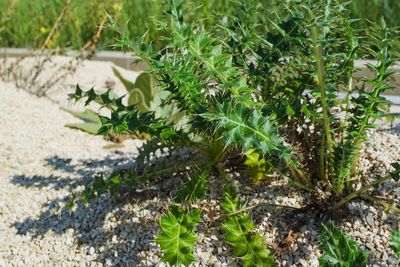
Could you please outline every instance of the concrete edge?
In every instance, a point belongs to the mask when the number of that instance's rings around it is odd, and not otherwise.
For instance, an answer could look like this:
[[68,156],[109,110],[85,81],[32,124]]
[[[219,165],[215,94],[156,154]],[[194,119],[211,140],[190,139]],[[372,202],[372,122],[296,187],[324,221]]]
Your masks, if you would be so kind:
[[[117,65],[126,69],[133,70],[143,70],[144,67],[139,60],[139,58],[131,54],[117,51],[96,51],[90,60],[101,61],[110,61]],[[0,58],[9,57],[21,57],[29,55],[36,56],[44,56],[49,54],[50,50],[33,50],[25,48],[0,48]],[[79,55],[80,51],[76,50],[65,50],[58,53],[60,55],[73,57]]]
[[[145,69],[144,63],[139,62],[139,58],[131,54],[117,51],[96,51],[91,59],[99,61],[110,61],[119,66],[126,69],[136,71]],[[0,48],[0,58],[6,57],[20,57],[28,55],[29,53],[33,53],[34,56],[46,55],[49,51],[47,50],[41,51],[37,50],[33,51],[31,49],[23,48]],[[367,67],[368,64],[376,64],[377,61],[373,60],[358,60],[354,62],[356,67],[360,69],[358,76],[369,76],[370,72]],[[396,90],[393,94],[387,95],[383,95],[387,100],[396,105],[400,105],[400,91]],[[79,54],[79,51],[75,50],[70,50],[66,51],[62,51],[59,55],[71,56],[75,56]],[[400,62],[396,62],[392,69],[396,72],[400,74]]]

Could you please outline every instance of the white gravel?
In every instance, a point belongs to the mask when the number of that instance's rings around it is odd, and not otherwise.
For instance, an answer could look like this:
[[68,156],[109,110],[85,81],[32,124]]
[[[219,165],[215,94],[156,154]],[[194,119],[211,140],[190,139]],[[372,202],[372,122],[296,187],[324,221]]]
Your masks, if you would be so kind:
[[[124,164],[135,153],[137,142],[133,141],[127,142],[122,149],[114,150],[102,148],[109,143],[99,137],[94,137],[81,132],[63,127],[65,123],[77,120],[45,98],[37,98],[23,91],[18,91],[10,84],[0,83],[1,100],[0,105],[1,114],[0,119],[0,208],[1,219],[0,230],[0,257],[6,264],[1,266],[69,266],[79,262],[90,262],[93,257],[85,253],[86,247],[78,248],[76,242],[77,238],[74,234],[74,224],[81,224],[80,220],[59,221],[50,213],[58,206],[57,202],[67,196],[72,189],[90,178],[96,171],[106,171],[120,164]],[[38,238],[32,237],[38,234]]]
[[[134,158],[141,141],[127,140],[122,147],[109,149],[104,146],[111,144],[101,138],[63,127],[65,123],[74,122],[75,118],[59,108],[68,104],[65,95],[73,90],[76,81],[86,88],[93,86],[103,87],[106,80],[116,80],[116,91],[124,91],[111,72],[111,63],[85,62],[82,68],[72,77],[49,94],[58,104],[45,98],[38,98],[16,88],[11,84],[0,81],[0,266],[167,266],[160,263],[160,251],[153,238],[158,229],[157,222],[169,201],[168,197],[174,181],[162,181],[153,185],[145,194],[135,198],[128,198],[123,201],[112,198],[101,198],[88,207],[80,205],[74,214],[65,211],[57,213],[59,205],[69,196],[71,191],[79,190],[98,172],[109,172],[115,167],[130,164]],[[250,205],[261,204],[252,212],[258,231],[267,237],[269,246],[273,248],[280,266],[318,266],[319,218],[312,209],[300,214],[293,209],[281,209],[270,204],[284,205],[300,208],[307,204],[308,194],[291,191],[282,183],[278,182],[255,188],[236,174],[241,192]],[[353,201],[346,206],[352,216],[339,216],[336,223],[358,241],[362,248],[371,251],[370,266],[398,266],[398,262],[388,244],[390,230],[399,226],[395,215],[364,201]],[[361,161],[363,175],[373,178],[378,173],[385,173],[391,161],[400,161],[400,136],[392,131],[374,131],[370,133],[370,141],[365,147]],[[198,260],[194,266],[238,266],[238,261],[231,256],[230,248],[222,242],[222,235],[212,216],[204,214],[204,224],[199,227],[199,240],[196,250]],[[380,194],[399,204],[400,190],[391,183],[382,187]],[[201,204],[210,209],[219,210],[218,200],[209,200]],[[125,72],[134,78],[138,73]]]

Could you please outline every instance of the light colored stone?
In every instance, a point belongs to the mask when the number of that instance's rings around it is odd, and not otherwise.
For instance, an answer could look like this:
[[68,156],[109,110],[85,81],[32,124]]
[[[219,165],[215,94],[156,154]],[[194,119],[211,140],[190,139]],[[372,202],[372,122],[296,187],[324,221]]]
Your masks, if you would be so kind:
[[374,225],[374,219],[371,213],[369,213],[366,218],[365,217],[367,223],[371,226],[373,227]]

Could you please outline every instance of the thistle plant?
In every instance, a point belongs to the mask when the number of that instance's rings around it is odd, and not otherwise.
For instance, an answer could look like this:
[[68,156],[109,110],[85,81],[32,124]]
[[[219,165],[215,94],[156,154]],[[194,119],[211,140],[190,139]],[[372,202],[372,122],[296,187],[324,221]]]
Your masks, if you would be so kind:
[[336,226],[331,223],[323,226],[323,230],[321,236],[320,247],[324,254],[324,255],[319,258],[319,262],[321,267],[337,267],[341,266],[358,267],[362,267],[366,266],[369,255],[369,252],[359,250],[355,241],[350,239],[348,235],[339,230]]
[[[270,12],[254,1],[234,2],[238,12],[211,30],[205,30],[201,23],[190,23],[186,19],[191,13],[186,10],[184,1],[170,0],[170,9],[159,22],[165,46],[155,43],[146,43],[144,36],[133,41],[121,35],[115,46],[132,51],[149,66],[147,73],[151,76],[159,91],[165,93],[159,107],[173,106],[186,117],[184,121],[177,123],[165,114],[157,114],[155,110],[144,110],[140,102],[125,106],[120,98],[111,98],[108,93],[98,94],[93,91],[84,92],[79,89],[72,98],[76,100],[99,101],[103,107],[110,110],[110,117],[100,116],[101,125],[98,134],[145,134],[150,137],[141,149],[134,168],[121,173],[113,173],[112,178],[99,177],[81,195],[86,200],[123,187],[131,188],[141,183],[181,171],[188,171],[190,179],[183,184],[170,208],[160,222],[160,232],[156,240],[164,254],[163,260],[175,265],[188,265],[195,260],[196,228],[203,218],[197,200],[207,196],[207,185],[214,184],[219,177],[225,182],[225,195],[221,211],[226,242],[233,247],[233,253],[242,259],[245,266],[273,266],[274,262],[264,238],[255,232],[247,209],[240,208],[240,197],[234,195],[230,189],[229,167],[232,162],[240,169],[248,168],[255,184],[264,178],[284,179],[290,185],[310,194],[313,202],[323,210],[333,211],[352,199],[362,196],[389,179],[399,180],[400,165],[395,162],[391,173],[355,190],[353,185],[358,182],[357,165],[363,143],[367,138],[367,132],[386,111],[389,104],[381,95],[392,86],[386,81],[391,77],[394,61],[389,51],[393,37],[383,21],[372,28],[375,32],[367,38],[352,29],[353,21],[348,19],[346,4],[335,0],[313,1],[282,1]],[[157,150],[178,151],[183,148],[189,148],[197,156],[187,155],[171,162],[152,164],[152,156]],[[354,61],[372,55],[378,63],[367,65],[374,74],[373,78],[355,78]]]

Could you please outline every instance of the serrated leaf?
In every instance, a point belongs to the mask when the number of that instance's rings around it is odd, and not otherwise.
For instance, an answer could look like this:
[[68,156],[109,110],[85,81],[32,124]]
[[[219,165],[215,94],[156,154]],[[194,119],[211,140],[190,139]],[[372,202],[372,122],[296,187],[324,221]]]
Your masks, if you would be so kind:
[[243,265],[247,267],[254,266],[272,267],[276,265],[273,257],[268,249],[265,245],[265,239],[257,233],[253,235],[254,225],[250,218],[250,215],[240,210],[241,208],[239,197],[233,197],[230,193],[226,193],[222,206],[228,217],[226,221],[222,226],[222,228],[226,234],[225,241],[232,246],[234,255],[241,258],[243,261]]
[[86,92],[87,98],[86,103],[85,101],[85,106],[89,105],[92,101],[96,100],[97,96],[93,88],[90,89],[90,90]]
[[323,251],[324,255],[319,258],[319,262],[321,267],[338,267],[342,266],[357,267],[363,267],[367,266],[368,256],[369,258],[369,252],[359,250],[356,242],[350,239],[348,235],[344,233],[337,228],[331,223],[326,225],[322,225],[323,229],[321,234],[320,249]]
[[[120,114],[117,112],[113,112],[111,115],[111,120],[108,122],[111,122],[113,128],[112,128],[116,135],[121,134],[127,132],[129,132],[129,128],[127,120],[127,116],[124,114]],[[106,125],[108,123],[107,121]]]
[[110,176],[107,181],[107,186],[110,188],[115,188],[121,185],[121,178],[118,172],[116,171],[114,171]]
[[396,162],[394,163],[391,164],[391,165],[395,170],[390,173],[391,176],[396,182],[400,180],[400,163]]
[[160,221],[160,231],[155,241],[159,244],[163,253],[162,261],[167,262],[175,266],[182,266],[180,265],[189,266],[195,259],[193,253],[197,237],[195,233],[197,225],[201,222],[200,213],[200,209],[185,209],[177,205],[170,208],[166,215],[163,216]]
[[207,113],[202,115],[207,120],[215,122],[218,130],[221,130],[227,145],[241,145],[245,151],[255,149],[264,155],[275,154],[285,159],[288,159],[290,154],[290,147],[284,145],[281,137],[277,135],[276,129],[272,123],[273,117],[265,116],[259,109],[249,109],[241,105],[233,106],[227,103],[222,105],[218,105],[216,111],[212,113]]
[[101,102],[100,102],[102,105],[106,106],[112,103],[112,99],[113,100],[110,94],[111,91],[109,90],[105,92],[100,95]]
[[79,101],[83,96],[83,91],[79,86],[77,83],[75,90],[75,92],[71,94],[68,94],[69,99],[71,100],[75,100],[75,102]]
[[90,186],[86,186],[82,194],[82,200],[84,204],[86,204],[90,202],[90,200],[94,198],[95,197],[95,193],[92,187]]
[[176,201],[180,203],[184,202],[193,203],[197,200],[203,198],[208,184],[208,176],[207,172],[203,171],[200,171],[189,177],[188,181],[185,183],[183,185],[177,193],[175,200]]

